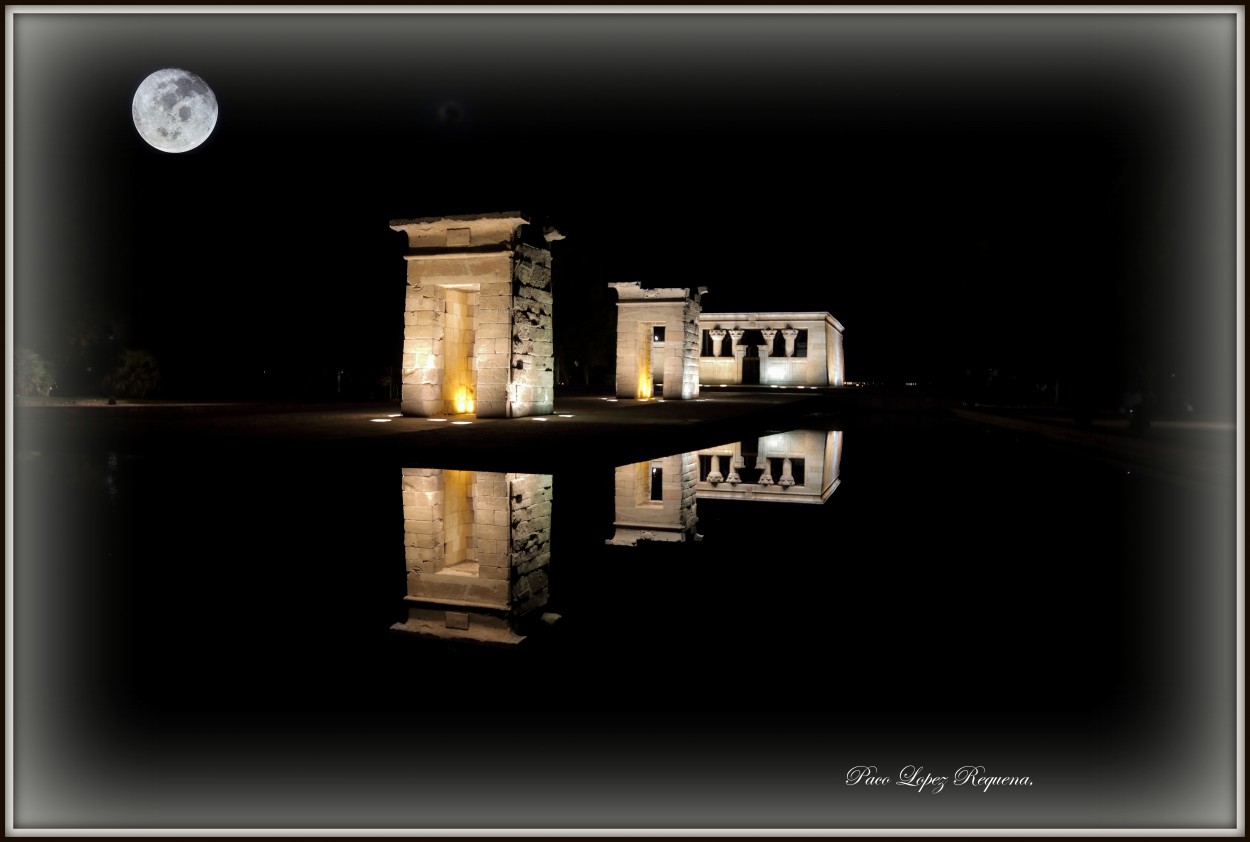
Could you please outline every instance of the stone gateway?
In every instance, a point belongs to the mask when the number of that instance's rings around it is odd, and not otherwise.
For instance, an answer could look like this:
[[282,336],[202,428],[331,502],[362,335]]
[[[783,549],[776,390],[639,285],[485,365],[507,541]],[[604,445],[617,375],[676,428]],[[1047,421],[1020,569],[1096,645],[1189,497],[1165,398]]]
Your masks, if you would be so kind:
[[473,413],[482,418],[510,418],[550,414],[554,407],[554,356],[552,326],[551,255],[546,243],[560,236],[540,233],[524,215],[515,212],[469,216],[449,216],[391,221],[390,227],[408,237],[404,341],[401,368],[401,411],[407,416],[432,417]]

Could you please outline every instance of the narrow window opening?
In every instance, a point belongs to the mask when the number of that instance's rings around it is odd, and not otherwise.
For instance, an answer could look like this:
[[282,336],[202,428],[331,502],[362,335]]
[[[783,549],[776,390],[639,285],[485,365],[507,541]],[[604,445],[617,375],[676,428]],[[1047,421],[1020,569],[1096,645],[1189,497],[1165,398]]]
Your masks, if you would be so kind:
[[805,481],[804,459],[800,458],[791,458],[791,466],[792,470],[791,475],[793,476],[796,485],[803,485]]

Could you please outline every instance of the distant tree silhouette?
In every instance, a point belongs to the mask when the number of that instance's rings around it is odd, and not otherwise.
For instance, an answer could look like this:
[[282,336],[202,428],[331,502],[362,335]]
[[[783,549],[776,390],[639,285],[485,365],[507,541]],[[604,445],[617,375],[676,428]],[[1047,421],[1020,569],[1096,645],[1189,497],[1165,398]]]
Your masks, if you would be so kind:
[[138,349],[126,349],[120,354],[116,368],[105,379],[105,389],[111,395],[134,398],[143,398],[157,390],[160,384],[160,370],[155,356],[146,350]]
[[48,396],[56,382],[56,368],[37,353],[29,349],[23,348],[16,351],[15,360],[15,378],[16,394],[23,396]]

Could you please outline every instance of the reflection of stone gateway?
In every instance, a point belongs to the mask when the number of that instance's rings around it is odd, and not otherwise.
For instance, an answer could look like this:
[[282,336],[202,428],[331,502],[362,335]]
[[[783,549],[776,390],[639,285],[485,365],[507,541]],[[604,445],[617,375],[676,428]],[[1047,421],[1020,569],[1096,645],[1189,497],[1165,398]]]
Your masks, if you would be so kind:
[[690,452],[615,468],[615,535],[608,543],[634,546],[640,540],[675,542],[700,539],[695,531],[697,523],[694,504],[698,465],[695,453]]
[[546,475],[405,468],[402,473],[408,621],[393,628],[438,636],[513,643],[522,640],[521,628],[547,603],[552,489],[552,476]]

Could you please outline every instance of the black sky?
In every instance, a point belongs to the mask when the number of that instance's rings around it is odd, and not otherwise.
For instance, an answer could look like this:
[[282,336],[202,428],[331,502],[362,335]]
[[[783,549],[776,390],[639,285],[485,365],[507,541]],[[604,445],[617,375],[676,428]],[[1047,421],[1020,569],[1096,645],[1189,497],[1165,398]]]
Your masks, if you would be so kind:
[[[575,319],[611,332],[609,281],[709,287],[704,310],[826,309],[845,324],[849,378],[941,379],[977,367],[1002,366],[1053,374],[1094,369],[1112,380],[1143,364],[1182,374],[1212,412],[1231,412],[1235,315],[1235,16],[1231,14],[700,14],[690,15],[484,14],[18,14],[14,32],[14,344],[54,352],[73,325],[109,323],[124,342],[157,352],[172,391],[218,390],[268,367],[379,367],[398,359],[403,291],[402,237],[387,229],[389,219],[520,209],[552,221],[569,237],[554,246],[558,343],[586,341]],[[215,133],[195,151],[172,156],[147,147],[130,122],[130,99],[143,77],[164,66],[190,69],[214,88],[221,110]]]

